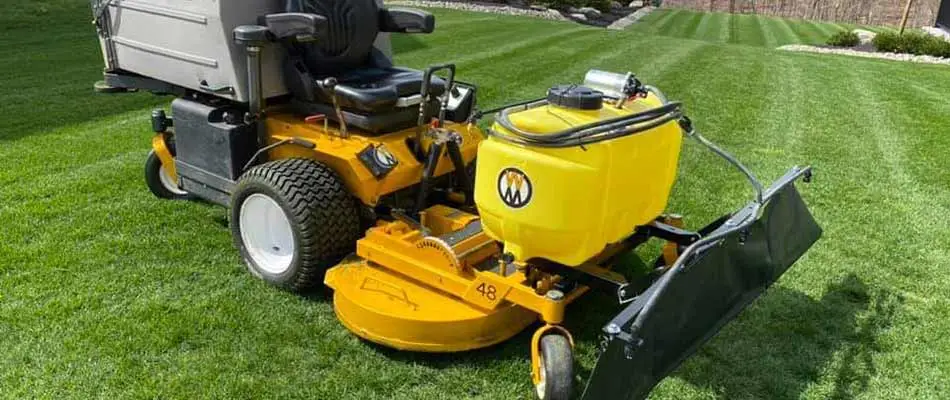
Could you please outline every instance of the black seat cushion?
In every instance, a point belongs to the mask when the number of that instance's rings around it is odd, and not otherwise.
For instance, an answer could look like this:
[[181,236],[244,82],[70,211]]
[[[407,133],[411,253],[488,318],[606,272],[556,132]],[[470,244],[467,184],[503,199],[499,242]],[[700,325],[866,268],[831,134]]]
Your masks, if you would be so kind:
[[[422,71],[400,68],[369,68],[352,71],[337,78],[336,94],[341,107],[348,109],[370,112],[378,112],[391,110],[396,106],[400,98],[409,97],[420,94],[422,89],[423,75]],[[445,92],[446,82],[440,78],[434,76],[430,82],[429,91],[431,95],[438,96]]]

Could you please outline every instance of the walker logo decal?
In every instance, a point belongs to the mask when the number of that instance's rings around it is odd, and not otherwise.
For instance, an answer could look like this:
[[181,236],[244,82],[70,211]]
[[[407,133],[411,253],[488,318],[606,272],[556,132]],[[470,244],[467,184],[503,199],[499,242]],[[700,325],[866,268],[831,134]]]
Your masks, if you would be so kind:
[[515,208],[521,208],[529,204],[533,194],[533,188],[530,180],[524,172],[516,168],[507,168],[502,170],[498,178],[498,189],[499,195],[504,203],[510,207]]
[[398,162],[394,155],[393,155],[382,145],[380,145],[375,148],[374,153],[374,157],[377,163],[381,166],[388,169],[394,167]]

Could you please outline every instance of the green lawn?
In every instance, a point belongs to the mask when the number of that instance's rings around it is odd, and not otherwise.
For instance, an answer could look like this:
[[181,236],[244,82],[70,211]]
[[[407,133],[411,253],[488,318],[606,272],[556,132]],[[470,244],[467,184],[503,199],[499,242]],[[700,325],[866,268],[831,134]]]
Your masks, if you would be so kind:
[[[780,18],[751,14],[707,13],[683,9],[658,9],[628,29],[643,33],[717,42],[758,46],[775,47],[787,44],[824,44],[828,37],[839,31],[854,29],[855,25]],[[883,27],[861,27],[876,32],[894,29]]]
[[[0,398],[311,398],[469,398],[492,399],[531,398],[527,332],[489,350],[438,356],[395,352],[358,340],[335,321],[326,292],[303,297],[275,290],[249,277],[231,242],[224,209],[204,204],[160,201],[150,196],[142,180],[142,164],[149,147],[148,110],[167,101],[142,94],[109,96],[92,94],[91,85],[102,68],[85,0],[5,0],[0,11],[0,199]],[[950,103],[950,71],[947,67],[783,52],[755,46],[734,46],[715,34],[720,27],[700,16],[691,40],[637,30],[614,32],[549,21],[437,10],[437,34],[396,38],[397,62],[416,67],[439,61],[457,60],[460,78],[481,85],[481,104],[488,106],[537,96],[553,84],[579,81],[589,67],[632,72],[684,102],[700,130],[743,158],[764,179],[775,179],[791,165],[809,163],[816,168],[815,182],[801,189],[826,231],[823,240],[764,296],[653,392],[656,399],[941,399],[950,391],[950,176]],[[670,209],[685,215],[692,228],[742,204],[749,194],[739,175],[694,144],[686,144]],[[598,331],[614,310],[607,295],[585,297],[570,310],[568,326],[577,337],[578,379],[585,379],[593,366]],[[770,29],[777,44],[786,34]]]

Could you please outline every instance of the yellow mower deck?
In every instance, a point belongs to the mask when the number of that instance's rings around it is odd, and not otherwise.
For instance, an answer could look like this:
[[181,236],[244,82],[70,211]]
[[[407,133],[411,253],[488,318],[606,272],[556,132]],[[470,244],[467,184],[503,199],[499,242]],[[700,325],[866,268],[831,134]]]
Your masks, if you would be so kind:
[[373,228],[357,243],[357,256],[347,260],[327,272],[326,284],[335,290],[334,304],[337,315],[347,328],[365,339],[400,349],[430,352],[448,352],[475,349],[498,343],[518,333],[540,317],[545,323],[556,324],[563,321],[565,307],[588,289],[579,286],[566,296],[553,298],[538,294],[548,292],[550,281],[541,278],[537,288],[528,285],[529,280],[524,271],[513,268],[504,271],[495,257],[498,253],[497,244],[482,231],[477,216],[440,205],[425,210],[426,225],[435,228],[428,234],[401,221],[384,222]]

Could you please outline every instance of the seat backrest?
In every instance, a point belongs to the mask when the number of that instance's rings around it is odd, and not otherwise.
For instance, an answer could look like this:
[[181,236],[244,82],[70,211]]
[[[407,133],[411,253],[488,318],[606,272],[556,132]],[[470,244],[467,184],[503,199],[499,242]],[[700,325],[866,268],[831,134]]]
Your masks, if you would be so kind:
[[317,76],[331,76],[352,69],[368,66],[373,49],[373,45],[379,33],[379,9],[375,0],[287,0],[285,11],[319,14],[327,19],[327,33],[314,42],[295,44],[307,65],[309,72]]

